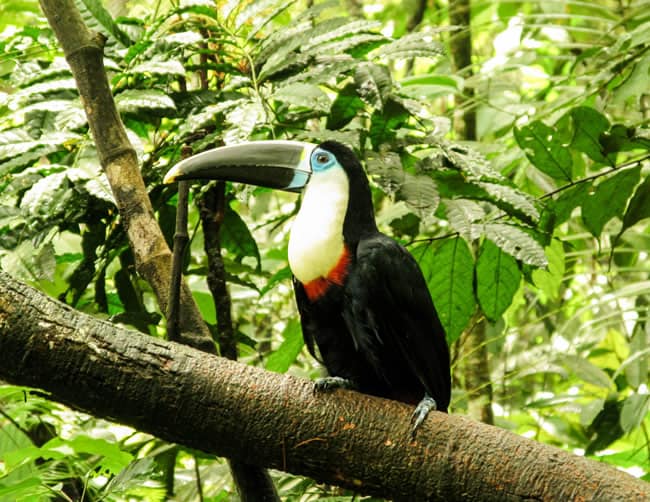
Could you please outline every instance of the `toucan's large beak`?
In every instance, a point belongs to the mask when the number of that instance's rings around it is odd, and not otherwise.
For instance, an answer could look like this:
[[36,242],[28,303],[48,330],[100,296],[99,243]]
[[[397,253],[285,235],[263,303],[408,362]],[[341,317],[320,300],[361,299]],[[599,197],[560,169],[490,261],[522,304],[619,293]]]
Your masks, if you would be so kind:
[[295,141],[273,140],[271,141],[258,141],[212,149],[190,157],[176,164],[165,176],[164,183],[170,183],[181,180],[202,179],[214,179],[238,182],[276,189],[291,191],[300,191],[307,183],[311,174],[310,157],[316,145],[310,143]]

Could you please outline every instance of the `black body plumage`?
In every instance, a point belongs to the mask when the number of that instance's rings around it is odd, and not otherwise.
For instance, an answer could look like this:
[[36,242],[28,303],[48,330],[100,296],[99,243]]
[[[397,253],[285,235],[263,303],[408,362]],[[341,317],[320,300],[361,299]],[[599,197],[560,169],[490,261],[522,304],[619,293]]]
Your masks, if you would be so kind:
[[409,252],[394,240],[379,232],[376,225],[369,184],[361,165],[351,150],[335,142],[325,142],[319,147],[334,154],[348,176],[350,194],[343,227],[344,243],[350,257],[344,284],[331,284],[323,295],[314,300],[310,300],[302,283],[294,278],[294,286],[305,342],[311,354],[317,357],[316,346],[329,375],[348,379],[361,392],[415,404],[427,395],[435,399],[438,411],[446,411],[449,404],[451,387],[448,349],[444,332],[419,266]]

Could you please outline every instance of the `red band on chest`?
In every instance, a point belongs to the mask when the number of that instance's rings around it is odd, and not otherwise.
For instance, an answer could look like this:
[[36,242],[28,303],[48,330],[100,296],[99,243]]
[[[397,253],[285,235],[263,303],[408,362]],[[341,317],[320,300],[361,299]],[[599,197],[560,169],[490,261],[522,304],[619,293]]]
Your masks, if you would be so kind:
[[344,283],[347,276],[351,258],[348,249],[344,246],[342,254],[337,263],[330,271],[326,277],[320,277],[309,282],[303,285],[306,293],[310,301],[314,301],[322,297],[327,291],[331,285],[335,285],[342,286]]

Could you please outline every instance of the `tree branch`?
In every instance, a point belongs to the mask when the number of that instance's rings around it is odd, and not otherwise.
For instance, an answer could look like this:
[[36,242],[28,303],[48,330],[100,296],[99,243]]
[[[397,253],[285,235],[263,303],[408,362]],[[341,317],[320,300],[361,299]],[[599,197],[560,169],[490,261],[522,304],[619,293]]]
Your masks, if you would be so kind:
[[[41,6],[61,45],[76,82],[103,169],[109,181],[120,215],[121,222],[125,229],[133,252],[137,271],[151,286],[162,312],[166,312],[169,299],[171,252],[157,223],[139,167],[137,156],[128,138],[115,104],[103,64],[104,36],[88,30],[72,0],[40,0]],[[182,331],[191,335],[182,336],[183,342],[214,353],[215,349],[208,329],[204,322],[187,286],[183,284],[181,295],[182,299],[181,320]]]
[[[102,166],[110,184],[135,260],[137,272],[151,285],[161,311],[166,313],[169,303],[171,276],[172,255],[154,215],[153,210],[139,167],[135,151],[130,143],[115,104],[103,64],[103,47],[105,41],[101,35],[88,30],[73,0],[40,0],[40,4],[63,50],[76,82]],[[203,319],[187,285],[183,281],[181,288],[179,341],[210,353],[217,353],[209,330]],[[266,474],[251,466],[230,462],[230,467],[239,492],[243,501],[267,502],[278,500],[273,486]]]
[[52,398],[98,416],[110,418],[162,438],[211,453],[308,476],[317,480],[388,498],[410,500],[571,500],[646,501],[650,495],[650,485],[616,469],[463,417],[432,412],[419,431],[417,441],[409,441],[411,406],[344,390],[315,396],[310,382],[233,362],[183,346],[143,335],[87,316],[22,284],[0,271],[0,377],[16,384],[39,387],[51,393]]

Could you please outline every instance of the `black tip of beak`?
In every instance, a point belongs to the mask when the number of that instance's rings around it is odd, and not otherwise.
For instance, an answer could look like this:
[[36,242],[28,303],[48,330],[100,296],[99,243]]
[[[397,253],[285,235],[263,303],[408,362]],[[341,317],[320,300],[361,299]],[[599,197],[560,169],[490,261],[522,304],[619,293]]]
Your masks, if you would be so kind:
[[164,183],[171,183],[175,181],[198,179],[214,179],[244,183],[275,189],[291,191],[300,191],[308,182],[311,172],[309,165],[310,155],[316,145],[302,142],[277,140],[279,141],[261,141],[216,148],[190,157],[175,165],[165,176]]

